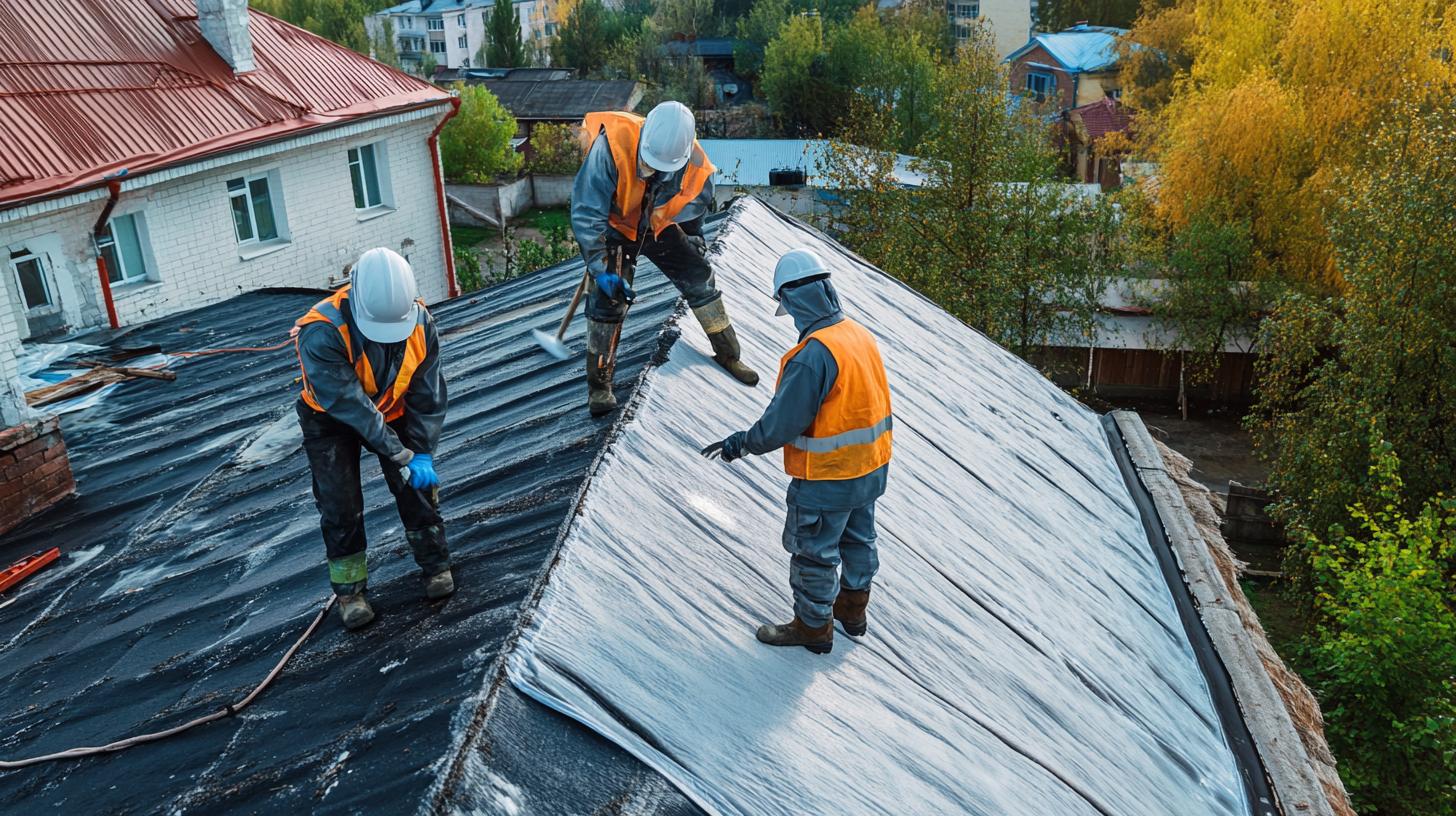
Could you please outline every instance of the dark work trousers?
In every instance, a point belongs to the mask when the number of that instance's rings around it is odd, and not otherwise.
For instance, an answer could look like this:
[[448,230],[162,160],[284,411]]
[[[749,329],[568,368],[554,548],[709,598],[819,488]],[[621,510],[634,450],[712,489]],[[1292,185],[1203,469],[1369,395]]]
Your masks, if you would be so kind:
[[[687,235],[700,232],[699,222],[695,221],[685,227],[675,224],[670,225],[654,239],[649,228],[639,235],[641,242],[640,254],[654,263],[682,294],[692,309],[712,303],[721,297],[710,265]],[[600,294],[593,279],[589,284],[586,313],[590,320],[602,323],[622,323],[628,305],[624,301],[610,299]],[[638,243],[610,228],[606,236],[608,271],[619,271],[616,262],[621,252],[623,270],[634,270],[638,254]],[[630,281],[633,275],[627,273],[622,276]]]
[[827,510],[788,504],[782,544],[790,554],[790,582],[796,615],[808,626],[816,628],[830,622],[834,603],[840,589],[868,590],[878,569],[877,536],[874,519],[876,502],[872,501],[864,506],[847,511]]
[[[303,443],[312,474],[313,493],[320,515],[322,534],[329,563],[331,584],[337,594],[346,595],[362,591],[367,583],[366,541],[360,463],[363,446],[361,438],[353,429],[324,413],[316,411],[300,400],[295,404],[303,435]],[[428,577],[449,569],[449,559],[438,502],[438,489],[421,490],[410,487],[401,466],[379,455],[384,478],[395,499],[400,518],[416,561]],[[390,425],[398,433],[397,422]]]

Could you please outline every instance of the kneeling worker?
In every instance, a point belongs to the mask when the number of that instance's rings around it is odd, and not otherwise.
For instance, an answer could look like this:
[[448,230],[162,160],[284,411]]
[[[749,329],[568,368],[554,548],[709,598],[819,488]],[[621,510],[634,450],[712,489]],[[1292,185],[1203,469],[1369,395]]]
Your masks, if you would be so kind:
[[302,371],[303,392],[296,406],[312,476],[333,589],[339,597],[340,616],[347,629],[358,629],[375,617],[365,594],[367,579],[366,543],[360,473],[361,447],[377,455],[396,505],[416,562],[422,569],[426,597],[439,600],[455,591],[442,520],[438,507],[438,482],[432,458],[445,417],[447,401],[435,324],[417,295],[416,281],[407,260],[389,249],[377,248],[364,252],[352,269],[349,284],[316,305],[297,322],[296,344]]
[[716,362],[738,381],[751,387],[758,383],[758,374],[740,361],[740,348],[707,259],[700,224],[714,201],[713,166],[695,138],[695,121],[691,112],[679,102],[663,102],[643,118],[624,112],[599,112],[586,115],[583,130],[591,145],[573,185],[571,223],[589,272],[587,354],[588,405],[593,416],[605,415],[616,407],[612,381],[617,342],[628,305],[636,298],[631,286],[637,257],[644,254],[679,289],[709,338]]
[[890,393],[878,346],[869,331],[843,315],[825,263],[810,249],[795,249],[782,256],[775,267],[774,284],[780,314],[792,315],[801,341],[783,356],[775,395],[760,419],[747,432],[738,432],[701,450],[704,456],[730,462],[747,454],[762,454],[783,447],[785,469],[790,476],[783,544],[790,554],[790,584],[794,598],[794,619],[786,624],[760,626],[756,639],[773,646],[802,646],[818,654],[832,651],[832,619],[840,621],[849,636],[867,632],[867,609],[871,584],[878,567],[874,516],[876,500],[885,492],[892,445]]

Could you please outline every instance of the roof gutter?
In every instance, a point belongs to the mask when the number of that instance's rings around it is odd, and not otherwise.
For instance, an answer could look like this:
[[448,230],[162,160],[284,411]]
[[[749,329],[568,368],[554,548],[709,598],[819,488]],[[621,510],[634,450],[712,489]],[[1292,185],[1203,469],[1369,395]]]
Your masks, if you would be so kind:
[[449,298],[455,298],[460,294],[453,255],[453,244],[449,223],[442,165],[439,150],[438,138],[445,125],[458,113],[461,101],[457,95],[450,98],[451,108],[440,120],[427,139],[432,161],[437,205],[447,276],[447,294]]
[[[220,158],[228,155],[284,142],[374,119],[409,113],[442,104],[450,99],[436,98],[421,102],[343,118],[338,120],[229,145],[224,148],[165,162],[131,173],[124,170],[110,177],[35,194],[21,199],[0,203],[0,212],[5,212],[91,191],[107,186],[107,179],[127,174],[128,179],[139,178],[178,167]],[[458,109],[458,99],[451,103]]]
[[96,251],[96,259],[99,281],[105,307],[111,328],[119,328],[119,320],[114,303],[108,271],[104,254],[100,250],[99,241],[109,230],[108,221],[118,201],[121,190],[121,177],[125,176],[127,171],[123,169],[105,181],[108,197],[92,230],[92,239],[93,247]]

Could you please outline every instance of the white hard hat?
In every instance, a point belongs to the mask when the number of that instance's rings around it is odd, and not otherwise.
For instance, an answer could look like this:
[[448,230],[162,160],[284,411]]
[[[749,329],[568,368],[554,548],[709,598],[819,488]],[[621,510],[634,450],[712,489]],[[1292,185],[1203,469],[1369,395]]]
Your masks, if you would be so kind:
[[656,106],[648,114],[641,130],[639,144],[639,160],[652,169],[661,172],[675,172],[686,164],[691,154],[695,135],[695,121],[692,112],[684,105],[675,101],[667,101]]
[[[813,250],[806,248],[797,248],[783,254],[776,264],[773,283],[775,300],[779,300],[781,291],[785,285],[811,278],[830,275],[830,270],[821,258]],[[776,314],[781,316],[788,313],[781,302]]]
[[369,340],[380,343],[394,343],[403,341],[413,332],[418,320],[419,309],[417,284],[410,265],[402,256],[387,248],[374,248],[363,253],[353,267],[351,274],[351,293],[349,298],[352,316],[359,329]]

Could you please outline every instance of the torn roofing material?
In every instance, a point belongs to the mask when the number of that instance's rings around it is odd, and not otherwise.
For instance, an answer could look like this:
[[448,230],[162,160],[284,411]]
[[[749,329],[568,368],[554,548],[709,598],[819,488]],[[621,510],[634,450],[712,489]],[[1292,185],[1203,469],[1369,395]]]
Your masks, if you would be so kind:
[[728,814],[887,813],[1067,814],[1216,816],[1251,813],[1250,800],[1199,663],[1098,418],[1017,358],[821,236],[751,200],[737,205],[715,244],[714,265],[751,365],[763,370],[796,341],[791,323],[772,318],[771,269],[783,250],[809,244],[828,260],[844,305],[879,338],[895,399],[896,456],[878,513],[881,555],[869,636],[857,641],[839,634],[831,656],[767,648],[753,641],[756,624],[788,616],[787,559],[778,542],[786,480],[775,457],[752,458],[726,466],[701,460],[696,448],[753,422],[771,393],[728,386],[702,338],[687,332],[638,392],[634,415],[602,459],[535,612],[509,658],[509,679],[529,695],[604,734],[661,773],[707,812]]
[[256,69],[237,76],[201,35],[194,0],[65,0],[40,7],[26,3],[0,4],[0,143],[0,207],[89,185],[123,169],[133,174],[309,129],[395,110],[447,102],[450,96],[440,89],[258,11],[248,13]]
[[[380,619],[359,634],[345,634],[332,617],[247,712],[169,740],[99,757],[0,773],[0,800],[8,813],[58,808],[73,812],[408,812],[433,806],[438,779],[449,771],[457,717],[485,684],[521,602],[538,577],[611,426],[587,416],[580,358],[558,363],[540,352],[526,332],[556,324],[583,269],[576,261],[435,307],[452,401],[437,460],[459,591],[444,604],[426,605],[389,495],[371,457],[364,465],[372,596]],[[0,561],[7,564],[50,543],[62,546],[63,560],[6,596],[0,630],[0,758],[17,759],[166,728],[218,708],[258,682],[306,625],[329,592],[317,517],[296,430],[297,360],[288,348],[275,353],[207,355],[176,362],[177,382],[124,382],[100,404],[62,418],[80,495],[0,539]],[[259,292],[136,328],[108,342],[112,346],[160,345],[167,351],[266,346],[280,339],[320,292]],[[658,351],[662,326],[676,307],[677,292],[646,265],[636,278],[639,297],[623,335],[617,380],[624,398],[645,362]],[[644,769],[621,757],[621,776],[597,776],[593,807],[615,798]],[[578,320],[566,340],[580,351],[585,321]]]

